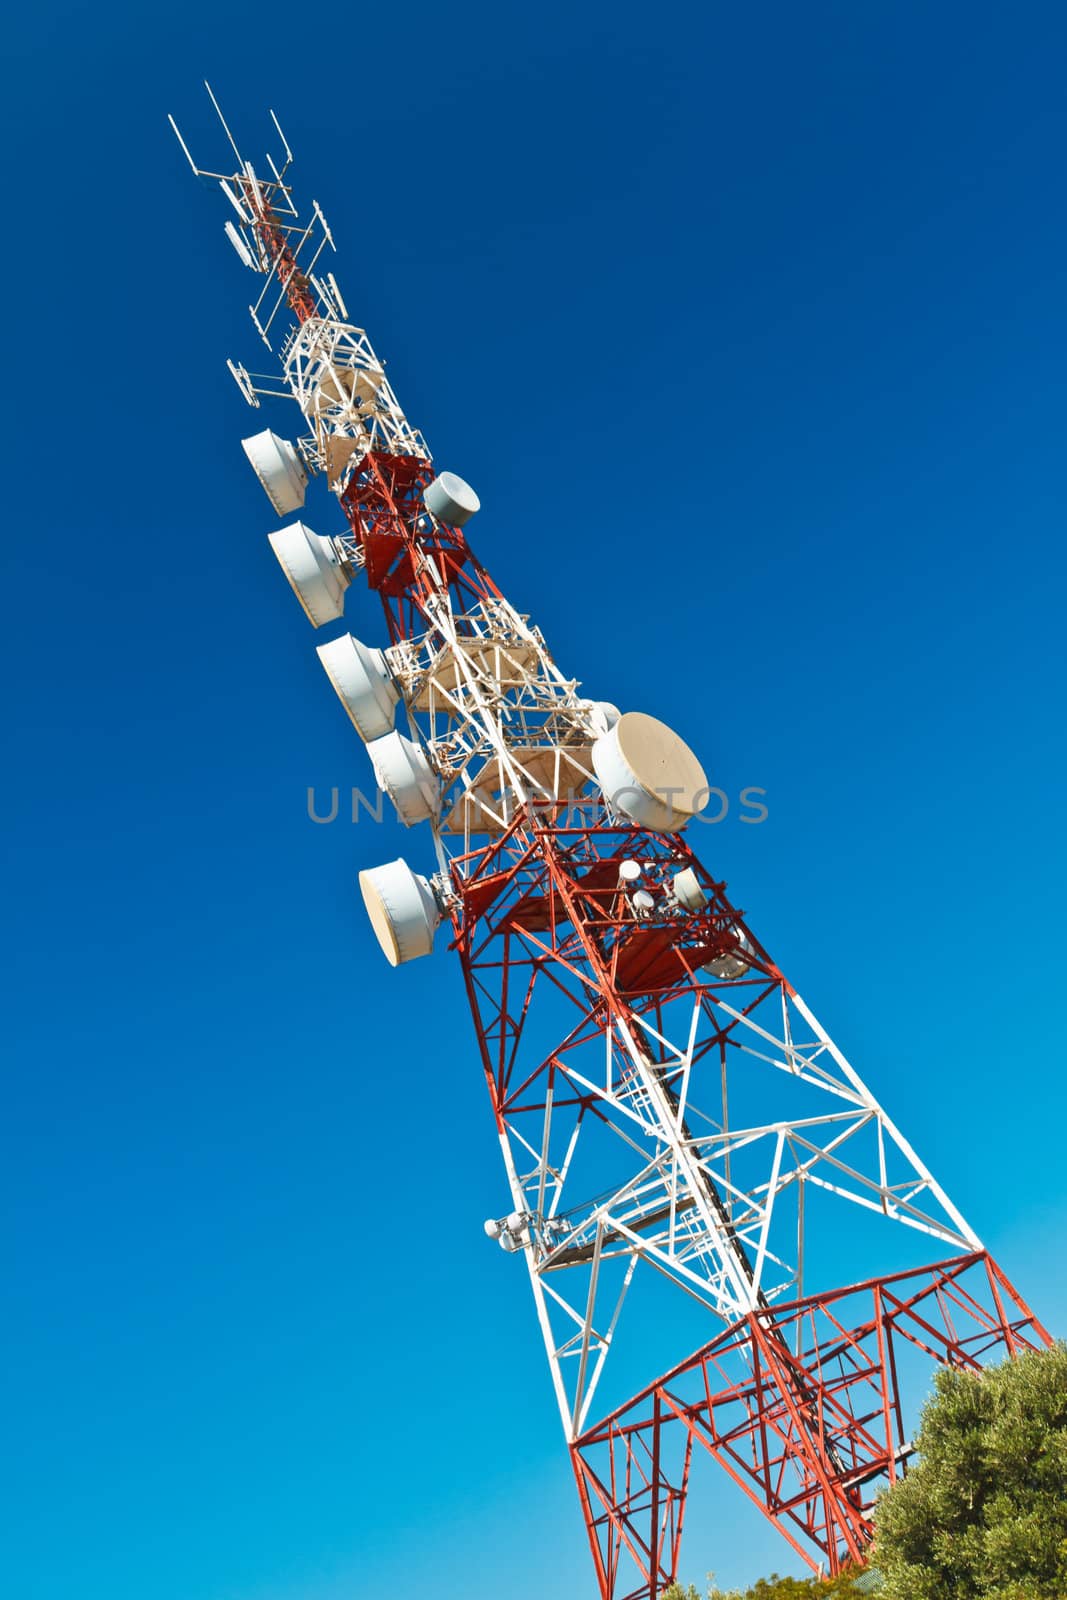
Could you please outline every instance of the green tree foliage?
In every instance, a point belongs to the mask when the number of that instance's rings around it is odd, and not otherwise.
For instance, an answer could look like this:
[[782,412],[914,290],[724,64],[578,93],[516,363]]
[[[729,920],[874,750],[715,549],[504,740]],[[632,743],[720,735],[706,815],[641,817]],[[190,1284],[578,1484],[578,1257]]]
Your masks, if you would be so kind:
[[917,1439],[919,1463],[879,1502],[874,1560],[884,1579],[883,1600],[1063,1600],[1067,1593],[1067,1346],[1060,1344],[1045,1352],[1028,1354],[978,1374],[941,1369]]
[[[870,1574],[846,1573],[834,1578],[822,1580],[814,1578],[800,1579],[773,1575],[768,1579],[759,1579],[754,1586],[742,1591],[738,1590],[724,1591],[711,1584],[707,1592],[707,1600],[868,1600],[872,1592]],[[687,1589],[674,1585],[664,1593],[663,1600],[702,1600],[692,1585]]]

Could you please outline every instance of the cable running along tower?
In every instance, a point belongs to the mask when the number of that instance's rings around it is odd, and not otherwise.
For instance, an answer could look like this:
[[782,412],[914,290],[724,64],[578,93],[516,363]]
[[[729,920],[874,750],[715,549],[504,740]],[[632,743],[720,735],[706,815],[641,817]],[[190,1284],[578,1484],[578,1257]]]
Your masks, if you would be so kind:
[[[269,397],[294,402],[301,418],[296,443],[265,429],[242,445],[280,520],[269,541],[313,626],[341,624],[347,587],[362,582],[380,599],[386,631],[377,646],[335,629],[317,652],[385,792],[414,834],[415,867],[399,859],[359,874],[374,932],[392,965],[429,954],[436,938],[457,952],[474,1021],[470,1068],[481,1063],[507,1180],[507,1212],[485,1228],[507,1253],[524,1260],[603,1600],[655,1600],[676,1574],[691,1470],[711,1458],[816,1570],[865,1559],[875,1491],[904,1471],[910,1451],[902,1392],[909,1364],[932,1359],[968,1369],[1049,1339],[944,1191],[692,849],[686,825],[709,798],[700,762],[664,723],[584,697],[556,663],[540,632],[502,596],[462,531],[480,504],[464,480],[436,469],[326,264],[335,245],[320,205],[299,214],[289,178],[292,155],[272,113],[280,155],[257,174],[218,115],[233,155],[224,172],[193,172],[219,185],[230,208],[224,230],[243,268],[259,281],[251,319],[273,358],[269,377],[228,365],[249,406]],[[340,531],[320,536],[296,517],[316,476],[335,498]],[[845,1287],[819,1281],[827,1240],[840,1252],[855,1236],[858,1269]],[[637,1318],[638,1344],[627,1343],[627,1312],[642,1293],[658,1313]]]

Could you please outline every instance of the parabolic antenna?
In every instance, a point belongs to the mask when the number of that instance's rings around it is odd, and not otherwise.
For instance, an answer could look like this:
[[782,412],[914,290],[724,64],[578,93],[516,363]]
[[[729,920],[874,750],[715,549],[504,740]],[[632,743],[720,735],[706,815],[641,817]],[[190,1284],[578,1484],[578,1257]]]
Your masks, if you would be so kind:
[[593,767],[607,801],[641,826],[660,832],[678,831],[707,806],[709,796],[706,777],[700,763],[688,746],[667,725],[644,713],[630,712],[623,714],[608,733],[597,739],[592,748]]
[[241,441],[242,447],[272,505],[279,516],[289,515],[304,505],[307,473],[293,443],[278,436],[269,429]]
[[328,676],[351,721],[364,741],[376,740],[392,731],[399,692],[388,672],[382,651],[366,646],[348,633],[317,648],[317,653]]
[[316,627],[343,616],[344,594],[350,580],[342,565],[333,540],[316,534],[298,521],[269,535],[270,544],[309,620]]
[[427,879],[414,873],[402,857],[378,867],[362,871],[359,876],[359,884],[374,933],[389,963],[394,966],[431,953],[436,928],[440,921],[440,912]]
[[677,903],[688,911],[697,912],[703,909],[708,903],[707,897],[693,868],[684,868],[675,874],[672,881],[672,890]]
[[619,720],[621,714],[618,707],[608,701],[587,701],[594,733],[598,736],[609,732]]
[[461,478],[449,472],[442,472],[428,485],[423,494],[423,500],[430,512],[440,521],[449,526],[462,527],[480,508],[480,501],[474,490]]
[[378,784],[394,803],[401,821],[408,827],[430,819],[438,809],[440,792],[438,780],[421,748],[396,730],[368,743],[367,748]]

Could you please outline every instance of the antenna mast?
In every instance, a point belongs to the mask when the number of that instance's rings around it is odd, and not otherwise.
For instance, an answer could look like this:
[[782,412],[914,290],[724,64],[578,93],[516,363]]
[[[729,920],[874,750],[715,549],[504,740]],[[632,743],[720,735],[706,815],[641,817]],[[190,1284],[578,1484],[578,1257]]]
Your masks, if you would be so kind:
[[[319,204],[298,212],[289,179],[293,156],[272,111],[281,158],[261,177],[243,157],[209,88],[233,161],[223,173],[199,168],[170,118],[193,173],[218,185],[230,208],[223,229],[241,265],[263,281],[249,314],[275,365],[267,376],[227,363],[246,402],[295,401],[301,430],[293,442],[266,429],[241,443],[279,518],[301,511],[311,478],[321,478],[342,512],[342,531],[322,537],[298,520],[276,529],[269,541],[313,626],[340,623],[348,587],[360,577],[381,601],[387,642],[371,647],[343,630],[317,648],[325,670],[402,822],[428,828],[433,867],[424,875],[400,859],[360,872],[362,893],[380,946],[392,965],[429,954],[440,928],[458,956],[474,1022],[475,1060],[485,1077],[506,1179],[506,1207],[484,1230],[526,1268],[603,1600],[655,1600],[676,1576],[693,1449],[706,1450],[816,1571],[864,1561],[876,1491],[905,1471],[909,1452],[899,1359],[909,1347],[960,1368],[1049,1343],[1049,1337],[877,1099],[780,970],[748,921],[690,847],[684,829],[710,797],[698,758],[664,723],[584,696],[556,664],[540,631],[510,605],[472,552],[463,529],[480,504],[464,480],[435,468],[425,439],[408,421],[363,328],[353,325],[332,270],[333,237]],[[847,1286],[824,1281],[827,1251],[849,1218],[873,1221]],[[638,1282],[664,1292],[659,1347],[646,1324],[628,1345],[627,1307]],[[886,1273],[892,1237],[911,1238],[914,1265]],[[696,1349],[678,1348],[676,1330],[694,1313],[702,1330]],[[636,1395],[626,1377],[638,1355],[646,1375]]]

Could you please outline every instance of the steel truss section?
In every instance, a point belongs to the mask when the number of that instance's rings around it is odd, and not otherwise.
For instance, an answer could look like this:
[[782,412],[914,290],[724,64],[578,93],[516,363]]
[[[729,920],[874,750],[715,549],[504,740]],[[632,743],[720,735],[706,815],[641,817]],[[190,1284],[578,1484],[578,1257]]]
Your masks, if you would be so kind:
[[310,316],[298,322],[287,337],[280,352],[287,383],[302,412],[313,427],[317,464],[340,486],[347,481],[346,469],[368,451],[426,458],[426,443],[407,421],[364,330],[328,317]]
[[[565,1430],[572,1440],[585,1427],[634,1275],[655,1272],[729,1324],[752,1310],[802,1296],[810,1206],[805,1195],[816,1190],[829,1203],[846,1202],[959,1250],[977,1248],[976,1237],[885,1112],[792,989],[743,917],[679,835],[663,836],[606,818],[600,805],[531,805],[498,841],[452,863],[456,936],[515,1207],[525,1220],[522,1238]],[[687,911],[673,895],[673,878],[686,868],[703,888],[704,908]],[[637,911],[633,884],[641,884],[645,900]]]
[[899,1476],[911,1451],[897,1372],[901,1349],[910,1344],[933,1362],[975,1371],[990,1359],[1048,1346],[1048,1334],[987,1253],[979,1250],[917,1270],[798,1300],[784,1307],[756,1309],[577,1439],[571,1451],[602,1600],[654,1600],[675,1579],[694,1448],[703,1449],[768,1517],[812,1569],[837,1573],[850,1563],[862,1564],[873,1533],[871,1513],[877,1492]]

